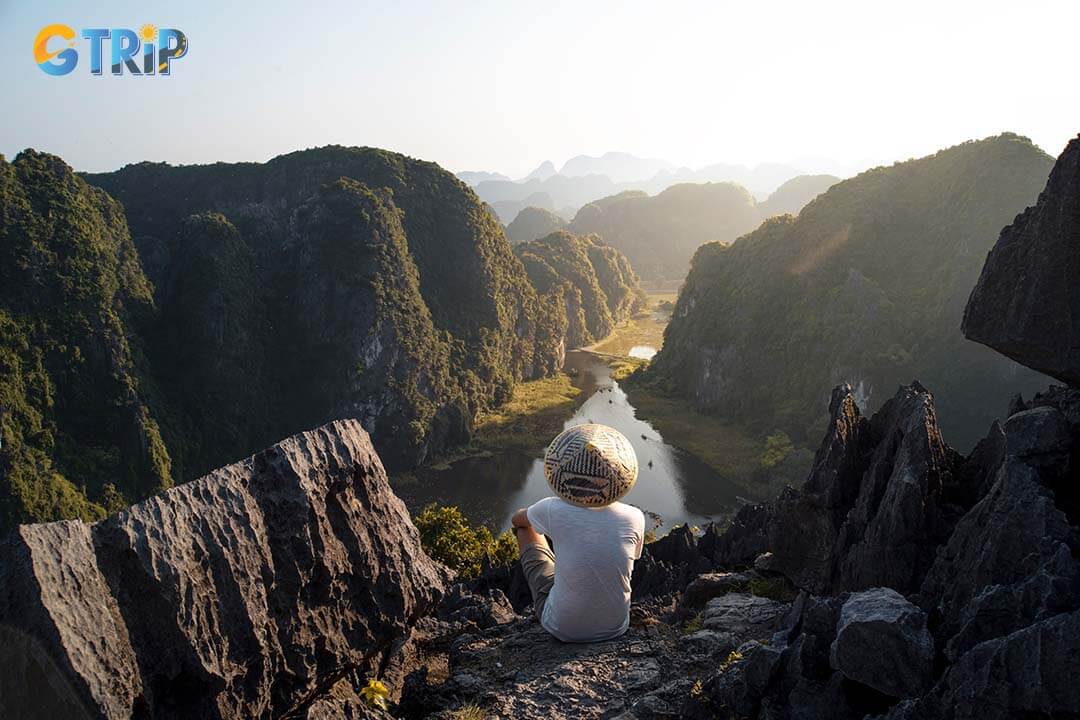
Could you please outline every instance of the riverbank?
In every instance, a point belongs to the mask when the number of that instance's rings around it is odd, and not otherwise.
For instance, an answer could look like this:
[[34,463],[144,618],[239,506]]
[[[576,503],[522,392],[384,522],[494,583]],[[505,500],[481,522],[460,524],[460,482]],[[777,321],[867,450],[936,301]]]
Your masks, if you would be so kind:
[[664,332],[670,320],[671,311],[677,298],[677,293],[657,293],[648,295],[647,308],[615,327],[607,337],[582,350],[627,358],[633,356],[635,349],[649,348],[651,352],[658,351],[662,345]]
[[438,458],[426,464],[432,470],[447,470],[454,462],[473,457],[487,457],[497,452],[512,451],[532,456],[540,454],[546,447],[551,438],[560,432],[566,419],[571,416],[583,400],[580,389],[574,386],[572,378],[561,370],[554,376],[516,384],[510,401],[478,417],[471,443],[451,455]]
[[672,445],[695,456],[718,473],[745,490],[749,499],[760,500],[771,499],[788,484],[797,484],[813,456],[809,450],[792,445],[786,435],[761,436],[747,431],[744,427],[692,409],[686,400],[661,393],[639,373],[627,377],[620,383],[639,418],[648,422]]

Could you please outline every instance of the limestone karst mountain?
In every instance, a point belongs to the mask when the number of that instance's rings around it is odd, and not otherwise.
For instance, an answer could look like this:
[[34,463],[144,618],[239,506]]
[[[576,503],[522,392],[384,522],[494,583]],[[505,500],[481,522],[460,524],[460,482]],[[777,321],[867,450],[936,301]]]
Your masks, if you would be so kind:
[[[473,415],[506,398],[517,379],[540,376],[558,367],[560,341],[547,308],[540,304],[498,226],[472,193],[437,165],[370,148],[328,147],[281,156],[267,163],[176,167],[144,163],[87,178],[123,203],[134,239],[142,255],[161,259],[147,263],[161,313],[185,316],[220,343],[193,349],[212,363],[223,348],[249,336],[220,333],[237,311],[235,302],[222,302],[220,293],[244,292],[265,322],[245,322],[251,341],[265,348],[230,365],[266,371],[247,380],[264,386],[263,395],[276,400],[265,415],[269,426],[257,443],[250,436],[237,438],[232,458],[297,429],[342,416],[360,417],[390,467],[405,467],[467,438]],[[212,255],[192,261],[184,229],[193,215],[219,213],[219,223],[230,225],[250,258],[250,273],[237,275],[230,267],[211,274]],[[190,390],[211,379],[197,375],[200,364],[188,362],[160,369],[161,386],[179,412],[189,406]],[[183,478],[211,469],[225,459],[202,451],[204,440],[184,438]],[[159,333],[150,344],[151,357],[159,367],[179,352],[171,342],[186,343],[171,330]],[[207,302],[215,312],[200,312],[199,302]],[[241,409],[227,393],[225,407]],[[183,275],[194,262],[195,278]]]
[[821,412],[831,387],[846,380],[856,387],[864,407],[877,408],[896,386],[915,377],[936,390],[944,431],[958,447],[970,449],[1001,410],[1002,396],[1044,387],[1047,379],[965,339],[959,329],[963,306],[979,274],[985,256],[999,230],[1036,198],[1046,179],[1053,160],[1026,139],[1008,134],[946,149],[931,156],[876,169],[837,184],[804,208],[799,216],[774,218],[730,246],[709,243],[698,250],[665,336],[665,342],[650,371],[652,379],[701,407],[736,421],[784,429],[791,437],[811,442],[828,420]]
[[455,176],[473,188],[481,182],[488,181],[505,181],[511,179],[507,176],[497,172],[479,171],[463,171],[455,173]]
[[809,202],[823,193],[830,187],[840,181],[838,177],[830,175],[801,175],[785,182],[772,193],[765,200],[758,203],[759,213],[762,220],[778,215],[787,214],[797,215]]
[[0,534],[15,522],[63,517],[99,518],[129,498],[142,497],[172,485],[175,476],[161,428],[163,418],[156,404],[157,391],[148,370],[142,341],[136,331],[154,314],[153,287],[144,274],[120,205],[103,192],[86,184],[56,157],[28,150],[9,163],[0,156]]
[[556,170],[553,164],[550,160],[545,160],[536,168],[525,176],[521,181],[526,182],[533,180],[543,181],[557,174]]
[[533,206],[529,206],[521,210],[506,229],[507,238],[513,243],[526,242],[544,237],[558,230],[563,229],[568,225],[567,221],[550,210]]
[[513,252],[522,260],[530,280],[545,303],[558,308],[565,314],[567,349],[591,344],[606,337],[618,323],[645,307],[645,297],[633,268],[622,253],[604,244],[596,236],[577,236],[564,231],[557,231],[543,238],[516,245]]
[[594,174],[606,176],[617,183],[622,183],[649,180],[659,173],[675,171],[676,167],[673,163],[659,159],[638,157],[629,153],[609,151],[599,156],[578,155],[566,161],[558,173],[567,177],[585,176]]
[[360,418],[390,467],[406,467],[468,439],[475,414],[506,399],[517,380],[545,375],[559,367],[564,340],[557,311],[541,303],[498,225],[470,190],[436,165],[373,149],[330,147],[284,155],[267,163],[175,167],[146,163],[80,179],[58,158],[29,151],[1,166],[0,291],[2,419],[0,523],[68,517],[92,518],[254,451],[298,429],[341,417]]
[[690,258],[701,244],[711,241],[729,242],[758,226],[759,217],[755,200],[743,187],[729,183],[675,185],[652,197],[634,193],[627,193],[587,205],[577,212],[570,226],[571,231],[582,234],[596,233],[607,243],[624,253],[640,276],[650,280],[678,282],[685,276]]

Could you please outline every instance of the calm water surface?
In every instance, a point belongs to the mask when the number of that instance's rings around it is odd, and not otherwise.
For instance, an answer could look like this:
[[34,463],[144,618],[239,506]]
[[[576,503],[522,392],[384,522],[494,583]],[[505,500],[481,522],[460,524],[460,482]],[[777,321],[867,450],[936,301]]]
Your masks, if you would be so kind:
[[[590,422],[607,424],[621,431],[633,444],[640,466],[638,482],[624,500],[660,517],[658,523],[663,529],[684,523],[699,524],[728,515],[744,501],[738,494],[741,490],[694,456],[667,444],[650,424],[635,417],[635,412],[625,393],[611,377],[608,366],[587,352],[568,352],[565,368],[587,399],[565,423],[564,427]],[[507,528],[513,511],[552,494],[544,477],[541,456],[534,457],[514,452],[503,452],[487,457],[474,457],[461,460],[442,470],[424,468],[416,472],[416,483],[396,484],[394,489],[414,513],[431,501],[459,506],[472,522],[485,524],[494,531]]]
[[648,345],[636,345],[630,348],[629,353],[629,357],[651,360],[656,355],[657,351],[655,347]]

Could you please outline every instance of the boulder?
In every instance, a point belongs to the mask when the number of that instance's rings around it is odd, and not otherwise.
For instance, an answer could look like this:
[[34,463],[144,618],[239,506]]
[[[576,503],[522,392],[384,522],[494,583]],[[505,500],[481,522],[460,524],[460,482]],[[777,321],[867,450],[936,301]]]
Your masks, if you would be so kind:
[[436,604],[448,579],[449,571],[426,556],[405,507],[390,490],[381,464],[359,422],[339,421],[292,437],[256,455],[154,497],[93,525],[70,521],[20,527],[0,544],[0,625],[10,641],[0,644],[0,716],[81,716],[117,718],[135,715],[225,717],[280,715],[299,710],[314,693],[350,671],[380,663],[396,640]]
[[740,643],[745,641],[767,639],[778,629],[790,605],[785,603],[745,593],[731,593],[708,601],[703,612],[703,626],[707,629],[725,632],[731,634],[735,643]]
[[1005,227],[988,255],[978,281],[970,295],[963,318],[962,331],[970,339],[989,346],[1020,363],[1075,386],[1080,385],[1080,285],[1075,281],[1080,275],[1080,141],[1080,137],[1071,141],[1057,161],[1036,204],[1017,216],[1011,225]]
[[684,591],[678,604],[677,617],[683,619],[692,615],[708,601],[714,598],[733,592],[745,591],[749,586],[750,576],[744,573],[734,573],[714,572],[701,574],[690,583]]
[[830,648],[830,665],[846,677],[887,695],[899,698],[919,697],[930,685],[935,643],[928,630],[925,613],[898,593],[888,588],[877,588],[852,594],[843,604],[836,630],[836,636]]
[[982,643],[963,655],[950,669],[943,683],[941,699],[936,703],[925,703],[951,708],[954,720],[1002,720],[1021,717],[1080,717],[1080,685],[1077,681],[1077,670],[1080,666],[1080,609],[1041,621],[1006,636]]

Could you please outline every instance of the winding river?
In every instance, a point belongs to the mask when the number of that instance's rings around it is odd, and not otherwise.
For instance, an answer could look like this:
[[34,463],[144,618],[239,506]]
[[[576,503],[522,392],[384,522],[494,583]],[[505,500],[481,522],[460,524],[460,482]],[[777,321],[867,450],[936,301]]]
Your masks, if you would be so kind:
[[[587,351],[568,352],[564,368],[586,399],[564,423],[564,427],[590,422],[607,424],[621,431],[633,444],[640,466],[638,482],[624,500],[646,511],[660,531],[682,523],[699,524],[731,514],[743,501],[739,496],[740,489],[694,456],[668,444],[649,423],[636,417],[634,408],[604,362]],[[472,522],[484,524],[494,531],[506,528],[513,511],[552,494],[544,477],[542,459],[515,452],[502,452],[487,456],[466,458],[453,463],[446,469],[423,468],[416,473],[416,482],[394,488],[414,513],[431,502],[458,505]]]

